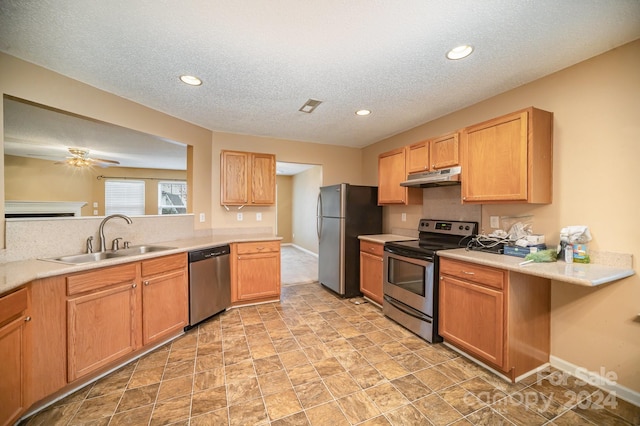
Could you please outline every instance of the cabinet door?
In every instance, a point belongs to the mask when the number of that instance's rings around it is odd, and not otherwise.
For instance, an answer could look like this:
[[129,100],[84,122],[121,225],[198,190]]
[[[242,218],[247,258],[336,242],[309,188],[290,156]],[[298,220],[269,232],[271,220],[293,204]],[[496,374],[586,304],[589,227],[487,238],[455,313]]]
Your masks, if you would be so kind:
[[26,406],[25,372],[28,367],[27,352],[26,325],[30,319],[27,315],[28,302],[26,289],[22,289],[0,298],[0,425],[11,425],[23,412]]
[[360,289],[363,294],[379,304],[383,304],[383,258],[366,252],[360,251]]
[[458,346],[483,360],[502,368],[505,357],[505,322],[503,292],[477,285],[445,275],[440,277],[440,295],[439,334],[446,340]]
[[425,141],[409,146],[407,150],[407,173],[412,173],[428,171],[429,169],[429,141]]
[[188,322],[188,283],[186,271],[182,270],[171,273],[165,274],[151,278],[143,279],[142,298],[143,314],[142,319],[143,327],[143,344],[145,345],[161,339],[184,328]]
[[280,296],[280,253],[267,252],[269,253],[237,255],[236,260],[236,297],[238,301],[243,301]]
[[263,154],[251,153],[251,204],[270,205],[275,204],[275,191],[276,165],[275,156],[271,154]]
[[527,201],[527,180],[528,166],[527,162],[528,122],[528,111],[523,111],[470,127],[464,130],[462,143],[463,149],[462,188],[462,199],[466,202],[497,201]]
[[399,185],[402,181],[406,180],[407,176],[405,170],[405,149],[402,148],[379,155],[378,180],[378,204],[405,204],[406,198],[406,188]]
[[431,168],[432,170],[456,166],[459,164],[459,136],[457,132],[456,133],[431,140],[429,144],[431,164]]
[[68,380],[73,381],[137,349],[135,333],[137,329],[135,320],[137,285],[133,283],[124,283],[104,290],[96,291],[83,296],[71,298],[67,301],[68,357]]
[[249,164],[250,158],[247,152],[225,151],[221,151],[221,175],[220,179],[221,185],[221,204],[238,204],[243,205],[249,203]]
[[25,390],[24,386],[25,362],[25,317],[22,316],[0,328],[0,371],[0,425],[9,425],[20,416],[25,407]]

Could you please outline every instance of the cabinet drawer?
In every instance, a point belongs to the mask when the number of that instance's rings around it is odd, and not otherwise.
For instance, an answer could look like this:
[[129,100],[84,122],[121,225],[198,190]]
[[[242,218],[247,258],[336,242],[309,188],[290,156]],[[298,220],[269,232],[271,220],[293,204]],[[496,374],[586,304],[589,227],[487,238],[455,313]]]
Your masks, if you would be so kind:
[[0,298],[0,325],[18,316],[27,309],[27,290],[23,288],[19,290]]
[[361,240],[360,243],[360,251],[381,257],[383,256],[383,244],[375,243],[369,241]]
[[440,274],[444,274],[460,278],[467,281],[471,281],[479,284],[499,289],[503,289],[506,276],[506,271],[500,269],[448,259],[440,258]]
[[272,252],[278,252],[280,248],[280,241],[264,241],[262,242],[238,243],[236,247],[237,249],[236,253],[239,255],[244,254],[250,254]]
[[165,272],[185,268],[187,264],[187,253],[180,253],[178,254],[160,257],[142,261],[141,264],[141,275],[144,277],[154,275]]
[[73,295],[98,289],[120,283],[127,282],[134,282],[136,279],[136,264],[132,263],[119,266],[98,269],[93,271],[69,276],[66,278],[67,290],[67,295]]

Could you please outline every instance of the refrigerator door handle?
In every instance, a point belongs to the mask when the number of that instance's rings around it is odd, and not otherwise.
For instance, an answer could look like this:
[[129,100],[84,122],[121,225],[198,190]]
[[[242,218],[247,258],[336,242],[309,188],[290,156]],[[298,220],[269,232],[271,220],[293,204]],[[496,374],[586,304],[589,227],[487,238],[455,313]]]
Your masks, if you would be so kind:
[[322,204],[321,193],[319,193],[317,199],[317,223],[316,227],[318,239],[320,237],[322,229],[322,219],[321,215],[322,211]]

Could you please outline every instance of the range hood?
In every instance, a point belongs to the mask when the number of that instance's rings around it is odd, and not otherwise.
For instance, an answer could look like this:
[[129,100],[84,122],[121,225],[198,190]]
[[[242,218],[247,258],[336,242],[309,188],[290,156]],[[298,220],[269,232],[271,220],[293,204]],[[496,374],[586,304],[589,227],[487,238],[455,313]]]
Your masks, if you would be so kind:
[[455,185],[461,184],[460,183],[461,166],[456,166],[456,167],[421,173],[410,174],[407,180],[400,183],[401,186],[410,187],[420,187],[422,188]]

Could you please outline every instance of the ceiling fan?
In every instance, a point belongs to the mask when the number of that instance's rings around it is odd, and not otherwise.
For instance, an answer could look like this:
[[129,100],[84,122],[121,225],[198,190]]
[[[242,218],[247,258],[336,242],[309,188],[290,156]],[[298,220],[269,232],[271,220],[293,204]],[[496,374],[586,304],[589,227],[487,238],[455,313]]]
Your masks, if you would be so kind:
[[63,164],[68,165],[79,168],[84,167],[90,167],[96,165],[103,167],[107,167],[111,165],[116,165],[120,164],[118,161],[105,159],[95,158],[89,157],[89,150],[80,148],[67,148],[71,156],[66,158],[66,160],[54,163],[55,164]]

